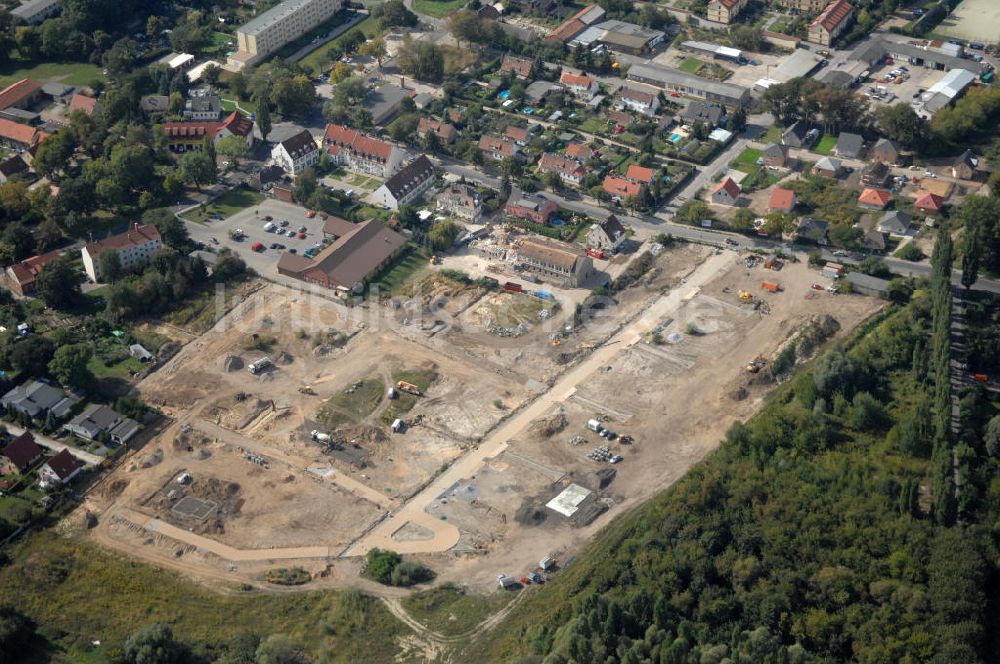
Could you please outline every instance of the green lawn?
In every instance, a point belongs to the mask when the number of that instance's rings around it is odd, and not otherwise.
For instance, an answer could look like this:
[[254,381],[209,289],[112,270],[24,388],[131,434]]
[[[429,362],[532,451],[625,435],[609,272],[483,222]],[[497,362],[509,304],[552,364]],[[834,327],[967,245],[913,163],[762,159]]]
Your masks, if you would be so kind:
[[749,173],[758,169],[757,160],[762,157],[762,150],[751,148],[746,148],[733,162],[734,167],[738,169]]
[[489,615],[501,609],[517,595],[512,592],[494,592],[482,595],[465,591],[450,584],[422,592],[412,594],[402,600],[403,605],[411,616],[429,628],[447,636],[467,633],[474,628]]
[[211,33],[210,44],[200,51],[205,55],[216,58],[224,58],[228,52],[235,50],[235,46],[226,45],[231,41],[235,43],[236,39],[234,35],[216,31]]
[[200,223],[210,222],[210,216],[217,213],[227,218],[239,211],[258,204],[266,198],[263,194],[246,188],[237,188],[229,191],[205,205],[181,215],[184,220]]
[[95,356],[90,359],[87,365],[93,374],[98,378],[118,378],[127,380],[129,377],[129,370],[140,372],[146,367],[140,362],[131,356],[110,366],[106,366],[104,362],[99,358]]
[[696,58],[692,57],[688,57],[677,67],[682,71],[693,74],[694,74],[706,63]]
[[231,112],[235,110],[241,110],[246,113],[256,113],[256,103],[251,100],[244,101],[242,100],[238,101],[240,109],[236,108],[236,100],[227,100],[223,99],[221,103],[222,110],[226,112]]
[[0,64],[0,85],[5,86],[25,78],[31,79],[40,83],[55,82],[76,86],[85,86],[96,80],[104,80],[100,66],[87,63],[71,62],[67,63],[47,62],[34,62],[18,60],[8,60]]
[[366,38],[371,38],[377,36],[380,32],[378,25],[375,19],[369,16],[352,28],[327,44],[318,48],[301,59],[298,64],[304,67],[309,68],[313,71],[320,72],[328,68],[326,54],[333,46],[338,46],[343,43],[347,35],[359,29],[364,34]]
[[381,401],[385,392],[386,387],[380,378],[374,377],[360,381],[360,385],[350,387],[336,394],[327,400],[321,407],[316,419],[325,426],[332,429],[346,425],[358,424],[374,411]]
[[[395,398],[381,415],[382,422],[389,426],[397,418],[410,411],[416,404],[421,397],[404,392],[399,392]],[[394,383],[404,381],[415,385],[425,394],[430,385],[437,377],[437,373],[429,369],[416,369],[396,372],[392,377]]]
[[390,265],[388,269],[380,274],[373,282],[378,284],[378,293],[398,294],[405,288],[412,277],[421,269],[427,267],[430,257],[429,250],[422,248],[408,248]]
[[412,10],[419,14],[429,15],[438,18],[445,18],[460,9],[467,4],[467,0],[413,0]]
[[589,117],[578,126],[579,131],[590,134],[607,134],[608,124],[606,120],[596,117]]
[[825,156],[830,156],[837,143],[837,138],[829,135],[824,135],[816,144],[812,151]]
[[779,143],[782,135],[782,128],[776,125],[771,127],[761,136],[760,141],[766,144]]

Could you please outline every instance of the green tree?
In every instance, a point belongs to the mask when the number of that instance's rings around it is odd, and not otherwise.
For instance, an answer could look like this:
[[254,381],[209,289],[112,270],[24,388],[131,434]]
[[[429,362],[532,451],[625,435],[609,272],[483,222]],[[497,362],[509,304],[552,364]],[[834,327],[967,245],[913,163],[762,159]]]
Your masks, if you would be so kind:
[[265,142],[272,129],[270,113],[270,98],[267,94],[256,96],[257,111],[255,117],[257,127],[262,137]]
[[305,204],[316,191],[318,186],[318,183],[315,171],[311,167],[307,167],[296,176],[293,189],[293,196],[295,200],[301,204]]
[[124,274],[119,256],[116,251],[104,251],[98,256],[97,263],[98,271],[101,276],[101,281],[105,283],[113,283],[119,280]]
[[427,232],[427,240],[429,245],[434,249],[440,251],[444,251],[451,248],[461,231],[461,227],[457,224],[451,221],[443,221],[434,224]]
[[46,375],[48,368],[48,364],[55,352],[55,345],[46,337],[39,335],[31,335],[15,344],[10,353],[10,360],[15,369],[22,373],[30,376],[39,377]]
[[129,664],[181,664],[188,661],[186,649],[174,639],[172,631],[169,626],[158,623],[141,628],[131,637],[126,641],[123,654],[125,662]]
[[921,149],[926,143],[929,133],[929,126],[925,120],[916,114],[911,106],[907,103],[900,102],[896,104],[880,107],[876,113],[876,119],[884,134],[906,148],[913,149]]
[[202,185],[212,183],[215,178],[215,168],[210,157],[202,151],[190,151],[184,153],[178,161],[178,168],[180,177],[185,184],[194,185],[199,189]]
[[77,305],[81,296],[81,275],[73,266],[71,258],[67,255],[60,258],[48,264],[40,271],[36,280],[36,288],[39,296],[48,306],[58,309],[68,309]]
[[95,378],[87,365],[92,356],[92,351],[89,345],[82,343],[76,343],[59,347],[55,352],[48,366],[49,370],[62,385],[83,389],[90,388]]
[[260,644],[256,652],[256,664],[306,664],[310,661],[301,647],[288,636],[283,634],[272,634]]
[[226,158],[234,167],[239,165],[240,160],[249,158],[251,155],[251,150],[245,138],[235,135],[230,135],[223,138],[218,142],[217,149],[218,154]]

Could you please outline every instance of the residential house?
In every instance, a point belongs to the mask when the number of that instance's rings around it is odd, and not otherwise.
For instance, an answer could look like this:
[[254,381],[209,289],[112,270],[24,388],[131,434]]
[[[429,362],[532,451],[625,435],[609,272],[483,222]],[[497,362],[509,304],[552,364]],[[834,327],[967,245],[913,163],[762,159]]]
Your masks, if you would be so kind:
[[625,111],[612,111],[608,113],[608,119],[616,125],[615,131],[617,132],[626,129],[632,125],[635,121],[634,117]]
[[42,86],[38,83],[29,79],[22,79],[0,90],[0,110],[6,110],[10,108],[25,110],[29,109],[38,101],[42,94]]
[[796,121],[783,132],[781,139],[782,145],[792,148],[808,149],[814,144],[819,135],[818,129],[809,129],[807,124],[802,121]]
[[0,118],[0,144],[19,151],[29,150],[46,138],[49,134],[35,127],[10,120],[4,118]]
[[881,189],[866,188],[861,194],[858,199],[858,204],[863,207],[870,209],[882,210],[886,208],[892,198],[889,192]]
[[156,360],[156,356],[146,348],[140,344],[131,344],[129,347],[130,356],[145,364],[154,362]]
[[236,135],[246,140],[249,146],[253,146],[253,122],[249,117],[235,111],[221,121],[196,121],[168,122],[161,124],[161,130],[171,150],[181,152],[201,149],[206,138],[216,143],[227,136]]
[[727,115],[724,105],[709,102],[691,101],[685,108],[680,111],[680,117],[683,122],[687,124],[692,124],[700,123],[708,125],[712,128],[716,127],[724,123]]
[[376,204],[396,210],[417,200],[432,186],[435,180],[434,165],[425,155],[420,155],[388,179],[372,193],[371,200]]
[[282,253],[278,260],[277,269],[279,274],[331,289],[343,294],[361,291],[365,283],[387,265],[406,246],[406,238],[373,218],[355,225],[353,229],[330,244],[312,258],[300,254]]
[[983,179],[987,172],[985,165],[980,158],[975,155],[972,151],[967,149],[956,159],[951,168],[952,177],[964,180],[978,180]]
[[598,85],[596,81],[590,77],[584,74],[574,74],[564,71],[561,75],[559,82],[577,97],[586,97],[588,98],[598,90]]
[[706,20],[727,24],[732,23],[748,3],[748,0],[708,0]]
[[494,135],[484,134],[480,139],[478,145],[479,149],[486,157],[495,161],[501,161],[506,158],[520,156],[520,150],[518,146],[514,141],[504,137],[499,137]]
[[610,174],[605,177],[603,184],[603,188],[614,200],[621,201],[630,196],[636,197],[640,196],[645,189],[644,183],[632,181],[616,175]]
[[930,214],[938,214],[942,209],[945,201],[941,196],[931,193],[924,193],[917,198],[914,204],[915,209]]
[[45,266],[59,258],[61,254],[57,249],[43,254],[34,256],[9,266],[6,270],[7,282],[10,289],[17,294],[24,297],[33,296],[35,292],[35,282],[40,272]]
[[784,145],[776,144],[770,144],[763,149],[762,158],[766,166],[777,168],[784,168],[788,163],[788,149]]
[[91,441],[109,441],[116,444],[126,444],[139,430],[139,424],[131,419],[121,415],[108,406],[101,404],[90,404],[79,414],[63,425],[63,429],[81,438]]
[[838,159],[826,156],[820,159],[815,165],[813,169],[813,173],[826,177],[835,178],[840,175],[842,168],[842,163]]
[[10,180],[19,176],[24,176],[30,172],[30,167],[19,154],[16,154],[0,162],[0,184],[6,183]]
[[166,113],[169,109],[169,97],[165,95],[148,95],[140,98],[140,110],[144,115],[148,116],[159,113]]
[[920,180],[917,194],[931,193],[936,195],[947,201],[955,191],[956,185],[953,181],[941,179],[924,177]]
[[787,213],[791,213],[796,204],[796,195],[794,191],[787,189],[776,187],[771,194],[769,207],[770,211],[778,211]]
[[871,161],[887,164],[896,164],[899,159],[900,153],[898,148],[894,142],[886,138],[880,138],[872,147],[869,151],[869,157]]
[[100,282],[103,277],[99,257],[105,252],[113,252],[117,254],[119,263],[122,269],[127,271],[148,264],[156,252],[163,246],[160,234],[154,226],[134,223],[128,230],[96,242],[89,242],[81,250],[85,273],[94,282]]
[[62,391],[46,383],[37,380],[28,384],[17,386],[5,394],[0,400],[0,404],[10,412],[16,413],[32,419],[42,419],[50,413],[57,418],[65,417],[79,401],[77,397],[65,395]]
[[443,212],[447,213],[467,223],[478,224],[481,219],[483,211],[482,200],[475,188],[467,184],[451,184],[437,196],[437,208]]
[[634,163],[630,163],[626,172],[625,178],[633,182],[641,183],[647,186],[652,186],[656,173],[653,168],[644,167]]
[[447,145],[455,142],[458,136],[458,131],[452,124],[425,117],[421,117],[418,123],[417,130],[417,134],[422,137],[431,134],[435,135],[440,142]]
[[549,153],[545,153],[541,157],[538,168],[542,173],[555,173],[560,177],[562,181],[578,186],[589,170],[581,165],[578,161],[559,155]]
[[711,196],[711,201],[716,204],[732,206],[736,204],[739,199],[741,192],[740,186],[730,177],[725,177],[713,190]]
[[514,56],[509,54],[505,54],[502,60],[499,72],[513,74],[516,78],[527,79],[534,75],[534,63],[533,59]]
[[625,241],[628,235],[625,228],[615,215],[610,215],[606,220],[600,223],[591,225],[586,237],[588,247],[611,253],[616,253]]
[[568,145],[565,152],[567,157],[574,159],[582,163],[586,163],[597,156],[597,151],[590,146],[582,143],[573,143]]
[[214,121],[218,120],[222,112],[221,99],[218,95],[211,94],[201,96],[192,98],[186,100],[184,110],[182,114],[185,119],[198,121]]
[[407,153],[390,143],[366,135],[342,125],[328,124],[324,134],[324,141],[328,154],[332,161],[355,173],[370,175],[385,179],[396,173],[402,166]]
[[593,263],[590,257],[576,245],[541,236],[527,236],[517,241],[515,247],[518,264],[527,270],[566,287],[579,287],[593,271]]
[[848,26],[854,12],[853,6],[846,0],[833,0],[809,26],[808,31],[808,41],[825,46],[831,45]]
[[618,91],[614,106],[620,110],[627,109],[640,113],[647,116],[652,116],[660,108],[659,95],[624,86]]
[[98,99],[87,95],[76,93],[71,98],[67,106],[67,111],[71,114],[76,111],[80,111],[90,118],[100,113],[100,103]]
[[841,132],[838,137],[834,152],[838,157],[850,159],[857,159],[862,152],[864,141],[862,136],[854,133],[845,132]]
[[880,188],[886,185],[891,175],[890,169],[885,162],[877,161],[870,164],[863,169],[861,176],[861,181],[862,185],[872,188]]
[[39,470],[40,483],[42,487],[56,486],[68,483],[82,471],[83,465],[73,457],[69,450],[64,448],[45,462]]
[[534,136],[533,130],[529,127],[522,127],[514,125],[508,125],[505,129],[504,137],[508,139],[514,141],[518,146],[523,147],[530,143]]
[[541,80],[530,83],[525,89],[524,98],[526,102],[534,106],[540,105],[548,94],[562,89],[562,86],[548,81]]
[[0,454],[0,474],[24,474],[43,454],[43,450],[36,442],[31,432],[25,431],[4,446]]
[[383,126],[392,120],[398,112],[404,99],[411,96],[411,91],[391,84],[386,83],[368,93],[362,101],[361,107],[370,113],[374,126]]
[[[228,65],[234,72],[256,64],[285,45],[296,40],[330,19],[343,8],[342,0],[286,0],[264,11],[257,13],[255,17],[236,30],[237,51],[228,56]],[[239,3],[245,5],[254,3]]]
[[799,221],[797,232],[799,240],[810,241],[822,245],[827,245],[827,240],[828,222],[810,218],[804,218]]
[[512,195],[506,204],[504,210],[507,215],[541,225],[547,224],[558,208],[557,204],[553,201],[540,194],[523,194],[518,196]]
[[316,141],[308,130],[304,129],[297,133],[276,144],[271,153],[271,158],[288,173],[293,176],[300,173],[306,168],[314,166],[319,162],[321,153]]
[[860,241],[862,247],[874,252],[884,252],[888,243],[888,234],[879,230],[871,215],[864,215],[863,219],[855,226],[861,230],[862,234]]
[[896,210],[885,212],[878,222],[877,227],[880,232],[888,233],[891,235],[906,235],[910,230],[912,226],[912,219],[910,215]]

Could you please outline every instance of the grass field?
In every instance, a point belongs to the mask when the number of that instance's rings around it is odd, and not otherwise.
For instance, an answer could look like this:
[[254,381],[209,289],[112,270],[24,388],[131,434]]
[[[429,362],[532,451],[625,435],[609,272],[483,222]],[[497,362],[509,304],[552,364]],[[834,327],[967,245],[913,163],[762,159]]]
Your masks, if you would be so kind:
[[429,628],[443,635],[452,636],[466,633],[474,628],[489,615],[501,609],[515,597],[515,592],[494,592],[488,595],[469,594],[449,584],[427,591],[413,594],[403,599],[402,603],[411,616]]
[[734,167],[745,172],[753,172],[757,170],[757,160],[762,157],[762,150],[753,148],[746,148],[733,162]]
[[322,406],[317,416],[317,420],[325,426],[332,429],[341,426],[360,423],[366,417],[377,407],[381,400],[386,387],[378,377],[361,380],[359,385],[351,387],[329,398]]
[[229,217],[239,211],[260,203],[265,199],[263,194],[249,189],[240,188],[229,191],[205,205],[183,214],[181,218],[198,223],[207,223],[212,215],[217,213],[225,217]]
[[328,66],[326,60],[326,54],[332,47],[341,45],[345,41],[347,36],[353,32],[359,30],[363,33],[366,38],[372,38],[378,35],[380,31],[376,20],[369,16],[352,28],[327,44],[318,48],[301,59],[298,64],[317,72],[325,70]]
[[0,85],[5,86],[25,78],[31,79],[40,83],[55,82],[76,86],[85,86],[96,80],[104,80],[100,67],[92,64],[75,62],[65,63],[43,62],[33,62],[18,60],[8,60],[0,64]]
[[681,63],[678,68],[682,71],[693,74],[695,74],[705,63],[697,58],[691,57],[686,57]]
[[87,365],[97,378],[113,378],[128,379],[130,370],[140,372],[146,367],[134,357],[128,357],[121,361],[109,366],[105,365],[103,361],[97,357],[92,357]]
[[997,35],[1000,30],[1000,4],[993,0],[964,0],[951,12],[952,13],[935,28],[934,32],[952,38],[956,37],[973,41],[980,41],[988,44],[997,42]]
[[[21,650],[16,660],[25,663],[57,661],[108,663],[125,638],[144,625],[160,622],[169,624],[178,639],[217,645],[246,633],[285,633],[307,650],[337,653],[330,662],[393,661],[395,637],[403,628],[379,602],[354,591],[262,595],[259,591],[213,592],[174,574],[100,548],[74,535],[45,531],[27,536],[4,551],[10,557],[0,570],[0,597],[17,598],[17,608],[37,622],[51,643]],[[90,641],[99,638],[104,645],[95,650]],[[52,660],[52,649],[66,655]]]
[[397,258],[385,272],[381,273],[373,283],[378,285],[378,292],[397,295],[407,286],[409,281],[417,271],[427,266],[430,256],[428,250],[421,247],[404,249],[404,253]]
[[818,154],[826,156],[831,155],[837,143],[837,137],[828,135],[824,135],[817,143],[814,147],[812,151]]
[[431,16],[438,18],[444,18],[449,16],[467,4],[467,0],[413,0],[412,8],[414,12]]
[[[404,392],[399,392],[396,398],[390,404],[382,414],[381,419],[387,425],[392,423],[394,419],[410,411],[416,404],[420,397]],[[416,370],[406,370],[395,373],[392,377],[394,384],[400,381],[404,381],[415,385],[425,394],[430,384],[438,377],[435,371],[427,369],[418,369]]]
[[760,139],[760,141],[766,144],[777,143],[780,141],[782,133],[781,127],[774,125],[767,130]]

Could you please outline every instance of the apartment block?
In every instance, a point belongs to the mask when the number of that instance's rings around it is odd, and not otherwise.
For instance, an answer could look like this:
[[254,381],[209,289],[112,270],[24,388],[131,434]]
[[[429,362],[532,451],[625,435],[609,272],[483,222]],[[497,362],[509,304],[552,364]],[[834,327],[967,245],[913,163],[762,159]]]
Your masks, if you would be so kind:
[[237,30],[237,52],[229,58],[231,65],[240,68],[255,64],[333,16],[342,6],[341,0],[288,0],[261,14]]

